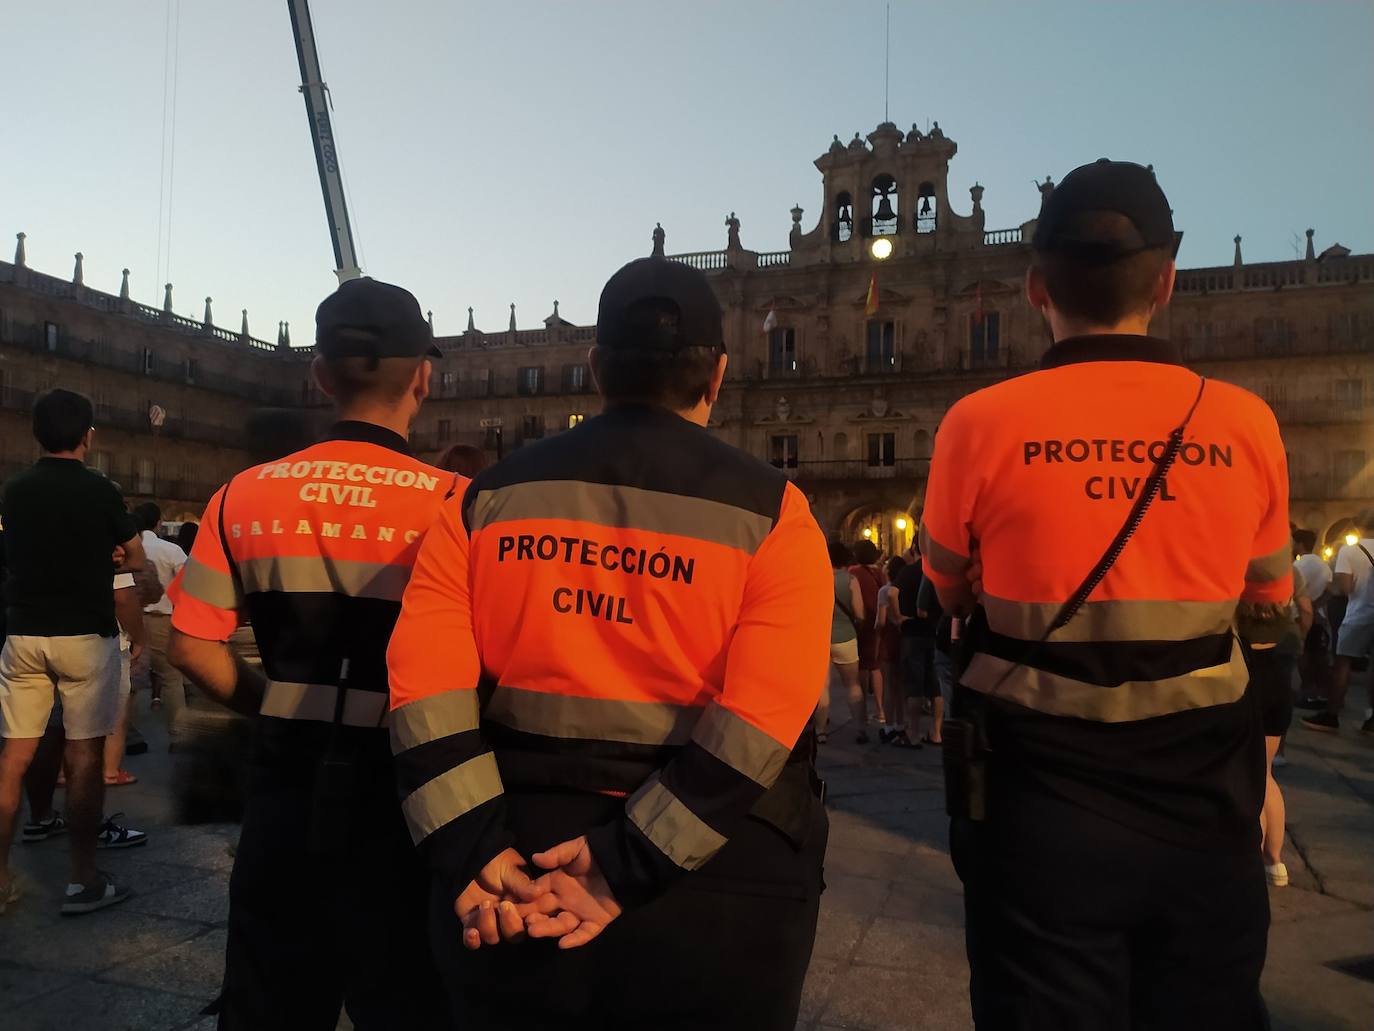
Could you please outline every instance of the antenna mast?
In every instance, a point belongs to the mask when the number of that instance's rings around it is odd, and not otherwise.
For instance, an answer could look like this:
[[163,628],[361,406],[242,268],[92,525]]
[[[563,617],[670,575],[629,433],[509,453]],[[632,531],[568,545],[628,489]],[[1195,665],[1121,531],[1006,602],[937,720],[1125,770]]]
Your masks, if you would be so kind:
[[884,122],[889,121],[890,50],[890,2],[885,6],[885,62],[884,69],[885,73],[884,80]]
[[341,283],[361,276],[346,204],[336,145],[328,109],[328,89],[323,79],[307,0],[287,0],[302,80],[300,91],[304,97],[336,263],[336,275]]

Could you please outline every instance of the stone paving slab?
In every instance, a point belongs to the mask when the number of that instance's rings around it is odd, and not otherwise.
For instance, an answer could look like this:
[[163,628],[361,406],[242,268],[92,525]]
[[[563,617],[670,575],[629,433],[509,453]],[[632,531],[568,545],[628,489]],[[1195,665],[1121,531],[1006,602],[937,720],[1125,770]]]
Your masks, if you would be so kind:
[[[173,827],[166,787],[169,764],[158,750],[156,724],[148,728],[154,752],[128,762],[143,783],[111,793],[111,807],[127,809],[129,822],[152,835],[146,848],[101,854],[101,865],[136,888],[135,899],[110,911],[72,920],[56,916],[67,861],[61,840],[16,849],[16,864],[29,888],[28,896],[0,921],[0,1031],[121,1031],[210,1031],[215,1024],[198,1012],[217,992],[222,966],[233,826]],[[856,744],[838,727],[822,754],[822,772],[830,786],[831,835],[819,929],[798,1026],[809,1031],[836,1029],[965,1031],[971,1027],[962,928],[962,889],[949,861],[938,755],[931,749],[906,753]],[[1264,987],[1277,1031],[1364,1031],[1374,1010],[1374,986],[1328,967],[1329,962],[1374,953],[1369,840],[1374,824],[1374,741],[1346,733],[1334,738],[1294,730],[1288,751],[1294,763],[1279,775],[1289,795],[1291,889],[1270,891],[1273,921]]]

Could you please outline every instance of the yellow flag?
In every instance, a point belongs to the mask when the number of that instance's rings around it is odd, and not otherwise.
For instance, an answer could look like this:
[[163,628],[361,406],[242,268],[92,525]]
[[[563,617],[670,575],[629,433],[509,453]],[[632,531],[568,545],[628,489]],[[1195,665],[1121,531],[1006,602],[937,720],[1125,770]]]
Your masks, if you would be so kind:
[[865,316],[872,316],[877,313],[879,306],[879,291],[876,272],[872,273],[867,295],[865,306]]

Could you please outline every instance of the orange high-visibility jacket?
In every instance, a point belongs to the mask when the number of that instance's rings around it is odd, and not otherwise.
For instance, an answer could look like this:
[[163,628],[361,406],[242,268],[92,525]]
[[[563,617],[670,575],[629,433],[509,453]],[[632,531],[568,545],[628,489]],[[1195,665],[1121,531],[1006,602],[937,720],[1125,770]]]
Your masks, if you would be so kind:
[[1238,602],[1287,603],[1292,593],[1285,452],[1273,414],[1259,398],[1231,384],[1209,379],[1177,460],[1138,531],[1076,617],[1039,647],[1036,642],[1115,536],[1168,437],[1198,395],[1199,376],[1183,367],[1174,344],[1146,337],[1102,336],[1063,341],[1048,351],[1042,369],[970,395],[951,408],[938,431],[923,516],[924,569],[938,587],[964,578],[975,545],[981,552],[986,626],[960,684],[990,698],[995,743],[1006,762],[1024,762],[1025,777],[1114,815],[1130,802],[1148,830],[1195,842],[1220,829],[1254,831],[1251,796],[1237,807],[1234,785],[1255,780],[1253,712],[1242,702],[1249,676],[1233,626]]
[[462,492],[468,481],[415,459],[403,437],[366,422],[341,422],[332,429],[329,439],[280,460],[245,470],[217,492],[207,506],[196,542],[173,594],[173,626],[188,636],[225,641],[242,619],[251,619],[268,682],[260,713],[275,721],[304,720],[374,728],[385,725],[387,692],[385,650],[420,543],[448,492]]
[[786,768],[809,769],[809,761],[788,762],[826,678],[832,587],[824,540],[804,498],[782,473],[745,455],[671,412],[642,406],[619,406],[573,430],[524,448],[478,476],[462,499],[449,500],[422,547],[389,650],[393,743],[411,835],[429,851],[434,866],[459,887],[512,840],[505,826],[506,791],[552,788],[628,796],[622,819],[590,831],[592,850],[618,897],[628,900],[650,896],[683,872],[706,864]]

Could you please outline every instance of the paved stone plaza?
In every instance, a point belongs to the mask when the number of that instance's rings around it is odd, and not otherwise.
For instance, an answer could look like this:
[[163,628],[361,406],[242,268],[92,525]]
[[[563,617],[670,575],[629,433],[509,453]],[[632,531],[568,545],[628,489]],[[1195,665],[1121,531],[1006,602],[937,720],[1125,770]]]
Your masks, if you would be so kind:
[[[65,872],[63,841],[15,846],[27,897],[0,921],[0,1031],[212,1029],[214,1020],[198,1015],[218,986],[225,936],[226,886],[235,827],[172,827],[166,787],[170,770],[156,716],[145,711],[138,719],[154,748],[126,764],[142,783],[109,792],[109,808],[126,810],[129,823],[151,833],[144,848],[101,855],[102,864],[134,886],[137,896],[122,906],[89,917],[61,919],[56,912]],[[822,914],[800,1028],[963,1029],[970,1027],[959,885],[948,860],[938,757],[932,750],[910,753],[853,745],[848,728],[837,728],[823,752],[824,773],[830,785],[832,827]],[[1327,965],[1374,955],[1374,875],[1374,739],[1357,733],[1364,692],[1353,693],[1342,737],[1321,736],[1294,725],[1288,749],[1292,765],[1280,773],[1288,798],[1292,887],[1271,892],[1275,916],[1264,988],[1280,1031],[1331,1031],[1366,1028],[1374,1006],[1374,984]]]

